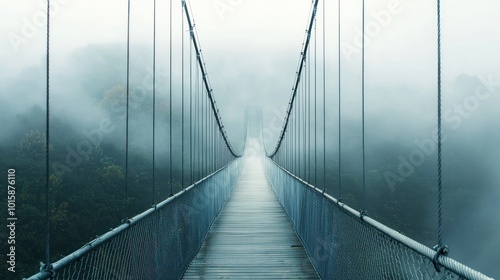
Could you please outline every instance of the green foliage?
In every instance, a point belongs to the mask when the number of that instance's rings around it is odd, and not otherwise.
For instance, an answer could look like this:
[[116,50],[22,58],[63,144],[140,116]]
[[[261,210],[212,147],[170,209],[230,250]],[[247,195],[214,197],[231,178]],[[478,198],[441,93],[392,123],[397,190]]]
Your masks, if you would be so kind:
[[[96,237],[119,225],[125,216],[125,203],[128,203],[128,218],[152,206],[152,161],[139,150],[131,150],[129,162],[129,191],[125,193],[124,151],[122,146],[116,143],[113,135],[104,135],[102,141],[81,155],[81,162],[68,167],[71,171],[59,176],[51,169],[49,180],[49,195],[52,261],[55,261],[77,249]],[[44,128],[39,123],[41,112],[39,107],[33,107],[30,111],[18,116],[17,121],[23,124],[16,134],[0,148],[0,165],[16,169],[16,206],[18,221],[16,229],[16,273],[0,277],[4,279],[19,279],[36,273],[45,257],[45,163],[46,147],[45,134],[39,131]],[[77,144],[87,140],[79,128],[71,127],[68,122],[55,117],[52,122],[50,153],[51,165],[56,161],[67,165],[66,158],[68,154],[67,146],[77,151]],[[156,201],[158,202],[168,197],[168,172],[159,172],[163,170],[168,170],[168,166],[158,165],[156,179]],[[100,106],[111,106],[115,100],[123,98],[124,88],[119,86],[106,91]],[[2,205],[6,205],[6,187],[2,181],[0,194]],[[0,245],[0,252],[7,252],[7,244],[3,241]],[[7,262],[1,262],[0,270],[7,271]],[[178,182],[174,181],[174,193],[180,189]],[[145,106],[143,112],[144,116],[148,114]],[[180,173],[174,167],[174,175]],[[39,116],[32,120],[33,115]]]
[[46,152],[46,138],[45,134],[38,131],[39,130],[35,130],[28,133],[22,138],[17,147],[19,154],[24,155],[30,155],[36,159],[43,158]]

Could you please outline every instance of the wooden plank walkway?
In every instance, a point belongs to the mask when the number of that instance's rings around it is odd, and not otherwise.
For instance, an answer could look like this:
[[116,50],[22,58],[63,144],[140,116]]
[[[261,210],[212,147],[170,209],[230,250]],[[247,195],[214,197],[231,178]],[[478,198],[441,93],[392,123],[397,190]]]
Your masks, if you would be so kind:
[[185,274],[183,279],[319,279],[299,240],[295,234],[291,223],[266,179],[263,164],[260,159],[247,159],[245,169],[238,183],[226,204],[212,226],[200,250]]

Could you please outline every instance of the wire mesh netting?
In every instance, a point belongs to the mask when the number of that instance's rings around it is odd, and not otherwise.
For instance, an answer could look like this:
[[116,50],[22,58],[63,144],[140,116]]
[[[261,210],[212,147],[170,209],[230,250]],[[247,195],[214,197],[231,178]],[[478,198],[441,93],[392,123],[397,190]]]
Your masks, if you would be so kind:
[[491,279],[476,271],[445,256],[439,257],[440,272],[436,271],[432,260],[433,250],[392,230],[368,217],[361,219],[358,212],[342,204],[289,173],[268,159],[266,165],[266,174],[282,205],[292,221],[294,227],[319,275],[324,279]]
[[229,196],[239,177],[243,168],[243,161],[239,158],[221,170],[191,187],[159,204],[155,207],[131,219],[126,223],[114,229],[84,246],[80,249],[53,264],[53,277],[48,271],[42,271],[28,279],[109,279],[180,279],[199,249],[208,230]]

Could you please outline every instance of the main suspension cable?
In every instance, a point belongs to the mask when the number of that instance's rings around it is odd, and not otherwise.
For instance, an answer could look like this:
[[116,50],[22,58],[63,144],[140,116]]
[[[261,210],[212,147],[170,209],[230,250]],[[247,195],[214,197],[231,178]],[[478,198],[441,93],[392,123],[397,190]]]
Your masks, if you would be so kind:
[[194,50],[197,55],[197,60],[201,73],[202,78],[202,82],[205,88],[210,104],[211,109],[217,123],[218,127],[229,150],[232,156],[237,157],[242,156],[235,152],[228,138],[227,133],[222,122],[215,100],[213,96],[213,91],[210,85],[205,65],[201,52],[197,38],[198,36],[195,35],[194,23],[192,22],[191,17],[189,10],[188,5],[184,5],[184,9],[189,27]]
[[281,132],[276,146],[272,153],[267,153],[267,156],[272,158],[278,151],[283,141],[285,133],[289,124],[290,114],[291,114],[291,110],[294,106],[295,99],[299,88],[299,84],[301,80],[301,75],[304,67],[305,61],[305,57],[307,54],[310,42],[311,35],[312,29],[313,24],[316,17],[318,2],[319,4],[319,0],[315,0],[313,6],[312,12],[309,24],[307,29],[307,33],[306,38],[301,55],[300,63],[292,91],[292,94],[288,106],[287,114],[284,120],[284,124]]

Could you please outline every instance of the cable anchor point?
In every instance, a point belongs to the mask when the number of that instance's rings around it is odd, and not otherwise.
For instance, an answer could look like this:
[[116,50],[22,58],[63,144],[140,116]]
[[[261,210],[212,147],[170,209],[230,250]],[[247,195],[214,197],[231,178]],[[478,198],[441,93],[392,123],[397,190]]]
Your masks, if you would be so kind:
[[45,271],[50,274],[50,278],[48,279],[53,279],[56,273],[55,273],[53,265],[49,263],[50,264],[46,264],[42,262],[40,264],[40,271]]
[[359,217],[362,221],[366,215],[367,216],[368,216],[368,212],[366,210],[362,210],[359,215]]
[[441,272],[440,266],[439,263],[439,257],[442,255],[447,256],[449,251],[448,247],[445,245],[437,245],[432,248],[436,251],[436,252],[433,257],[433,259],[432,261],[435,269],[438,273]]

